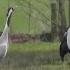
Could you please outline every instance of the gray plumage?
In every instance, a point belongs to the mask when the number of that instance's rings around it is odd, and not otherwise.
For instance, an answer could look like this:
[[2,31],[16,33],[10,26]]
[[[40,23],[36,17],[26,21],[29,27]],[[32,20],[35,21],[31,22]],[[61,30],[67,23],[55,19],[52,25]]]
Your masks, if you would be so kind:
[[7,17],[5,25],[5,27],[1,36],[0,37],[0,60],[4,57],[5,57],[7,52],[8,46],[8,36],[9,28],[10,20],[13,10],[13,8],[11,6],[9,9],[8,7]]

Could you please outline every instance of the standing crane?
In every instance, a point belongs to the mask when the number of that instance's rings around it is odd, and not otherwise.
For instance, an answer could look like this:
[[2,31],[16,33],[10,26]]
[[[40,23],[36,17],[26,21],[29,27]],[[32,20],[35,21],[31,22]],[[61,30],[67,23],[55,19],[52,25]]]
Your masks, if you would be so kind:
[[9,7],[8,9],[6,22],[5,25],[3,32],[0,37],[0,59],[1,59],[6,56],[8,48],[8,38],[9,26],[12,13],[14,10],[12,7]]

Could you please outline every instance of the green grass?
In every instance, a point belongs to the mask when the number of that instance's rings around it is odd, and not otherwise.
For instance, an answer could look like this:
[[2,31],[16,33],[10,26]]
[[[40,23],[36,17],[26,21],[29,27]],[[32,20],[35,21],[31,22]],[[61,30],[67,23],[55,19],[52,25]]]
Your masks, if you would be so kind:
[[[32,52],[36,51],[34,52],[39,51],[43,52],[48,51],[52,51],[58,49],[58,43],[51,43],[47,42],[49,43],[43,42],[37,42],[39,43],[35,42],[37,43],[30,43],[18,44],[11,44],[12,47],[9,48],[11,49],[11,48],[15,50],[13,51],[17,50],[18,51],[19,50],[21,52]],[[13,50],[9,50],[11,51]],[[52,46],[52,44],[53,44],[53,45]],[[14,48],[14,46],[15,46],[15,47]],[[22,50],[22,48],[23,48],[23,49]]]
[[[7,67],[14,69],[15,66],[16,70],[18,69],[16,68],[20,69],[18,68],[23,69],[33,66],[32,67],[38,66],[36,67],[40,66],[39,67],[42,65],[47,65],[47,64],[51,65],[55,64],[53,65],[61,63],[60,62],[59,56],[57,59],[58,53],[58,47],[59,49],[58,45],[57,47],[58,43],[48,43],[41,42],[37,43],[32,43],[18,44],[10,44],[10,46],[8,50],[8,53],[5,59],[4,58],[4,62],[3,60],[0,66],[0,67],[4,69],[4,67],[9,68]],[[55,63],[54,61],[55,59]]]
[[0,62],[0,70],[52,70],[50,69],[55,70],[69,70],[70,68],[70,60],[69,62],[70,55],[68,55],[70,54],[66,55],[64,63],[61,62],[59,54],[59,43],[55,42],[51,43],[38,42],[36,43],[31,43],[17,44],[10,44],[10,46],[8,50],[7,56],[1,61],[3,62]]

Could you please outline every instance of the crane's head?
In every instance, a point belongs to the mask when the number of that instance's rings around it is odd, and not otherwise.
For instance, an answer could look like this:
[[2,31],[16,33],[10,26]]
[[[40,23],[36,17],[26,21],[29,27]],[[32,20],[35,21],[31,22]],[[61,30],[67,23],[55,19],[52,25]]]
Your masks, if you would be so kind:
[[7,16],[8,18],[11,14],[12,15],[13,10],[14,11],[13,7],[9,7],[8,9]]
[[9,25],[11,16],[14,10],[12,7],[9,7],[7,13],[7,23],[9,27]]

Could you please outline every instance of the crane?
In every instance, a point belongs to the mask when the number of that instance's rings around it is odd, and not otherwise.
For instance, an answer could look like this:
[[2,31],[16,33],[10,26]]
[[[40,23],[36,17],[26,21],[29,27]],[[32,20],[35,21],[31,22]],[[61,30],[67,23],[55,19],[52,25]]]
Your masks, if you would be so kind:
[[8,39],[9,27],[11,17],[14,10],[12,7],[9,7],[7,12],[7,16],[5,26],[3,31],[0,37],[0,59],[1,59],[6,56],[9,44],[8,46]]

